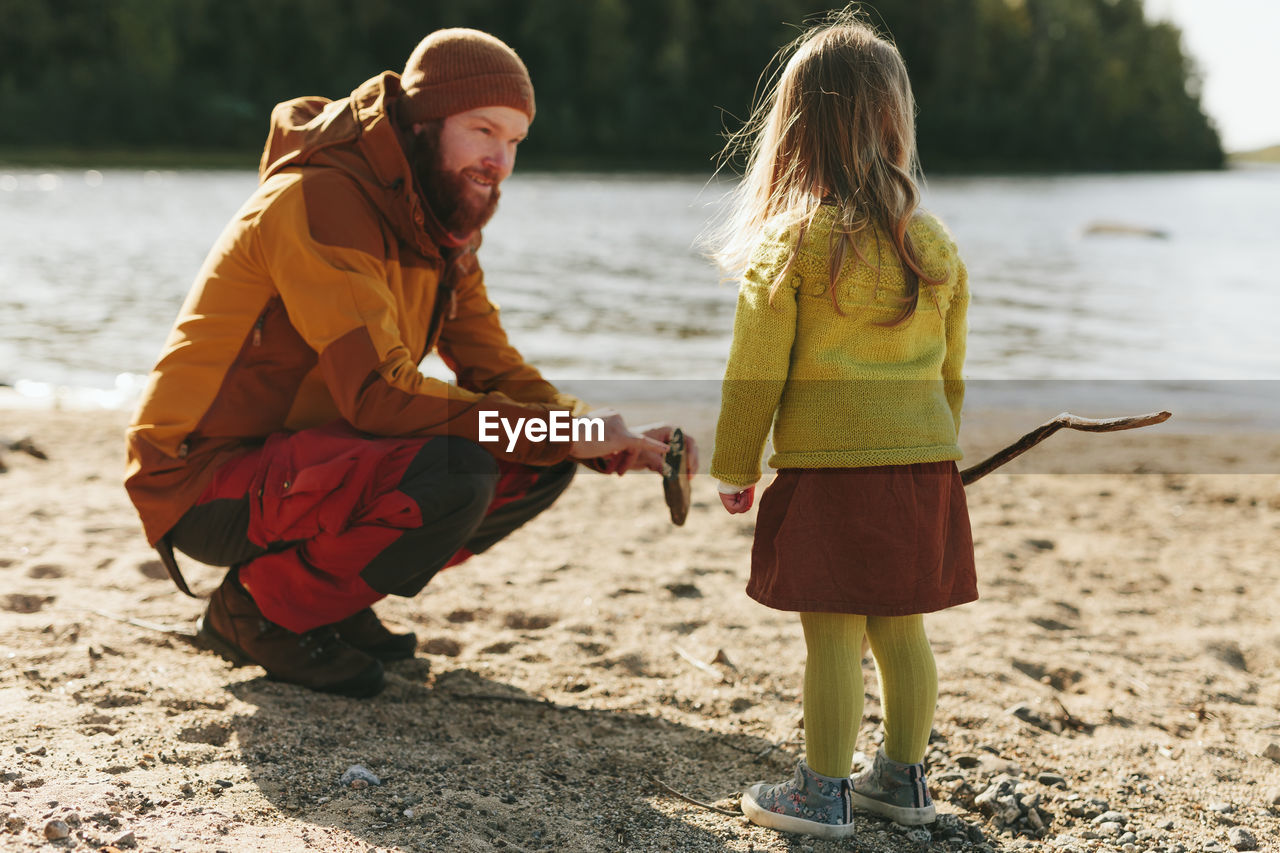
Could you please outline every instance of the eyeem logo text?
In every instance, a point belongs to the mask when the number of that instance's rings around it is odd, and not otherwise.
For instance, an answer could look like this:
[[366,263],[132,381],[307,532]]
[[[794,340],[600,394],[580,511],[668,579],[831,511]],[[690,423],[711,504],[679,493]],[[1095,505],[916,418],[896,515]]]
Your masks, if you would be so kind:
[[556,441],[603,441],[605,431],[603,418],[573,418],[569,412],[560,410],[550,412],[546,420],[535,418],[517,418],[513,421],[502,417],[494,410],[480,410],[479,415],[479,429],[478,440],[483,443],[500,441],[502,436],[499,431],[507,437],[506,451],[512,453],[522,433],[531,442]]

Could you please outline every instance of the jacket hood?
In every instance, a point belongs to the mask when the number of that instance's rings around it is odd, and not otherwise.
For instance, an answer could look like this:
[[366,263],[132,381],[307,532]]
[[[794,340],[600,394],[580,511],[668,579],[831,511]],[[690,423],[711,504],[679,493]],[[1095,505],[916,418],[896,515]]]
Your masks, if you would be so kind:
[[415,180],[392,115],[402,91],[398,74],[386,71],[360,85],[347,97],[336,101],[320,97],[303,97],[279,103],[272,111],[269,133],[260,163],[259,177],[262,182],[285,169],[302,166],[337,168],[352,177],[402,240],[427,257],[440,256],[440,246],[448,246],[451,240],[430,210],[424,206],[415,187]]

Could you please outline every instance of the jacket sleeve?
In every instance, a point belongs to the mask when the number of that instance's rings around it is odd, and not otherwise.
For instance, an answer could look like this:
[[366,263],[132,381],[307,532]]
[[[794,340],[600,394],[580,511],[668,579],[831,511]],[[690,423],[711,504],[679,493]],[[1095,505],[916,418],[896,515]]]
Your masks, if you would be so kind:
[[516,401],[549,404],[570,409],[576,415],[584,413],[586,406],[574,397],[561,393],[527,362],[511,344],[500,322],[499,309],[488,298],[483,273],[472,252],[458,262],[468,267],[455,283],[453,307],[446,315],[437,344],[437,349],[442,359],[457,377],[459,386],[478,393],[499,392]]
[[744,487],[755,483],[761,476],[761,457],[788,375],[797,314],[796,276],[788,274],[771,302],[769,292],[774,281],[785,265],[790,248],[783,242],[771,240],[755,252],[740,285],[731,347],[722,388],[721,404],[710,474],[725,484]]
[[481,441],[481,412],[492,412],[511,423],[519,418],[548,421],[550,410],[566,408],[541,402],[519,403],[501,392],[479,393],[423,376],[398,330],[394,300],[387,283],[387,260],[377,212],[354,184],[340,177],[292,180],[260,214],[258,233],[262,260],[280,294],[292,325],[318,356],[318,365],[340,414],[355,428],[376,435],[412,436],[453,435],[476,441],[498,457],[535,465],[552,465],[566,458],[569,441],[533,441],[523,434],[508,452],[506,439]]

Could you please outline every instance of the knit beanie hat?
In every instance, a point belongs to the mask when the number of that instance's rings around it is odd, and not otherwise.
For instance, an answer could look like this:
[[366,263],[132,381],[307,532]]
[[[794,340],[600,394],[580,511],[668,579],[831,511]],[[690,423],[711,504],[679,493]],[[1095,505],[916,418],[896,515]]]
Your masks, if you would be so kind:
[[535,111],[533,87],[527,69],[516,53],[502,41],[486,33],[471,29],[453,28],[435,31],[421,41],[411,54],[401,78],[403,92],[398,115],[401,126],[442,118],[472,109],[487,106],[505,106],[523,111],[532,122]]

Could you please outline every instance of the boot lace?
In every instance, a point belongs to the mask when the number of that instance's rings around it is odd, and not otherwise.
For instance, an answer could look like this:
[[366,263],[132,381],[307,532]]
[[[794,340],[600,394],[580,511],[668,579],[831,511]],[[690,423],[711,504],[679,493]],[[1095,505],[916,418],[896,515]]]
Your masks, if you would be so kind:
[[316,660],[331,656],[335,648],[341,641],[335,629],[331,626],[324,626],[299,634],[298,645],[311,658]]

